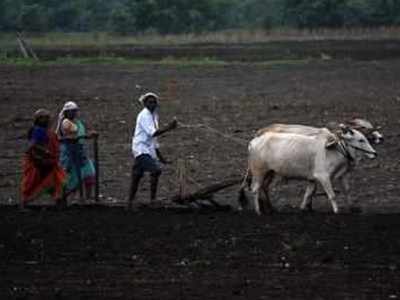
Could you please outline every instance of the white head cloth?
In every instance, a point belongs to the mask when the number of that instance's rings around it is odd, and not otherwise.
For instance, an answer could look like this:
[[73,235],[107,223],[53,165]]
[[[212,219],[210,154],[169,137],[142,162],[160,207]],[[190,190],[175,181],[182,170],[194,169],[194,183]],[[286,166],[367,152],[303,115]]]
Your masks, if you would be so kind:
[[150,92],[145,94],[144,94],[139,97],[138,101],[142,104],[143,104],[144,100],[149,97],[154,97],[157,101],[158,103],[159,97],[157,94]]
[[56,129],[56,133],[59,134],[59,131],[61,127],[61,124],[64,118],[64,115],[65,111],[74,110],[75,110],[79,109],[78,105],[74,102],[73,101],[69,101],[64,104],[64,105],[58,116],[58,120]]

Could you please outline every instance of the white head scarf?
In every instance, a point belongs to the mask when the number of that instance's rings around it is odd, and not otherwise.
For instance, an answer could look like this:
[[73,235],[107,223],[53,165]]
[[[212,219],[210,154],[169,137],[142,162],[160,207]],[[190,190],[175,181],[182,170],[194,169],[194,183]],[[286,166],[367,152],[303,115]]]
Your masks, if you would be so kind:
[[145,99],[149,97],[154,97],[157,101],[158,102],[159,100],[159,96],[157,94],[150,92],[149,91],[148,93],[141,95],[138,100],[141,104],[143,104]]
[[58,116],[58,120],[56,129],[56,133],[59,134],[59,133],[63,119],[64,119],[64,115],[65,111],[74,110],[75,110],[79,109],[78,105],[74,102],[73,101],[69,101],[64,104],[64,105]]

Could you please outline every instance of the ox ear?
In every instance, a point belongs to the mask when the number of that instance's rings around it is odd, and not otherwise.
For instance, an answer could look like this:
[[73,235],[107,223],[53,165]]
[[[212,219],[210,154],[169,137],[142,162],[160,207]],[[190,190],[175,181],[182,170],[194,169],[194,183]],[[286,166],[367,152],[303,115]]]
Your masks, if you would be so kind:
[[355,125],[356,123],[356,119],[354,118],[352,119],[347,121],[346,123],[350,125]]
[[359,128],[361,128],[360,124],[355,120],[357,119],[353,119],[347,122],[346,123],[350,126],[347,126],[343,124],[340,125],[343,125],[345,127],[350,128],[350,127],[358,129]]
[[332,134],[330,134],[327,138],[327,139],[325,143],[325,148],[329,148],[335,146],[338,142],[338,140],[336,136]]

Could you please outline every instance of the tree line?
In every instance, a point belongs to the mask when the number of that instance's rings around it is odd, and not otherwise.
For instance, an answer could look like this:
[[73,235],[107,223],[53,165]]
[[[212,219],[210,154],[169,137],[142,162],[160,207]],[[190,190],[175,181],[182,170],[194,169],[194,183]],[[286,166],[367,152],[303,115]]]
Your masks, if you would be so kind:
[[121,33],[137,33],[154,32],[162,34],[173,33],[195,33],[240,28],[259,28],[270,29],[276,27],[314,28],[319,27],[351,27],[393,25],[400,25],[400,0],[199,0],[195,1],[189,0],[71,0],[64,1],[53,0],[0,0],[0,31],[11,31],[22,30],[32,32],[48,32],[53,31],[74,32],[107,31]]

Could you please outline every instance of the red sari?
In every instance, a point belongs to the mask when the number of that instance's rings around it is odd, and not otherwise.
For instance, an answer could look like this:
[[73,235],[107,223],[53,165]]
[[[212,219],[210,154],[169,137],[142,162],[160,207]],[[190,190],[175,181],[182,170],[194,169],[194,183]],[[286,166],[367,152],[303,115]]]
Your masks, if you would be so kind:
[[49,130],[40,129],[42,135],[45,134],[44,139],[42,138],[40,145],[46,152],[44,157],[41,162],[35,154],[34,148],[38,143],[38,139],[36,139],[34,133],[31,139],[31,144],[23,159],[23,174],[21,186],[23,204],[31,201],[38,197],[42,193],[47,192],[51,193],[54,200],[59,200],[62,196],[63,188],[66,178],[66,174],[59,163],[59,142],[56,134]]

